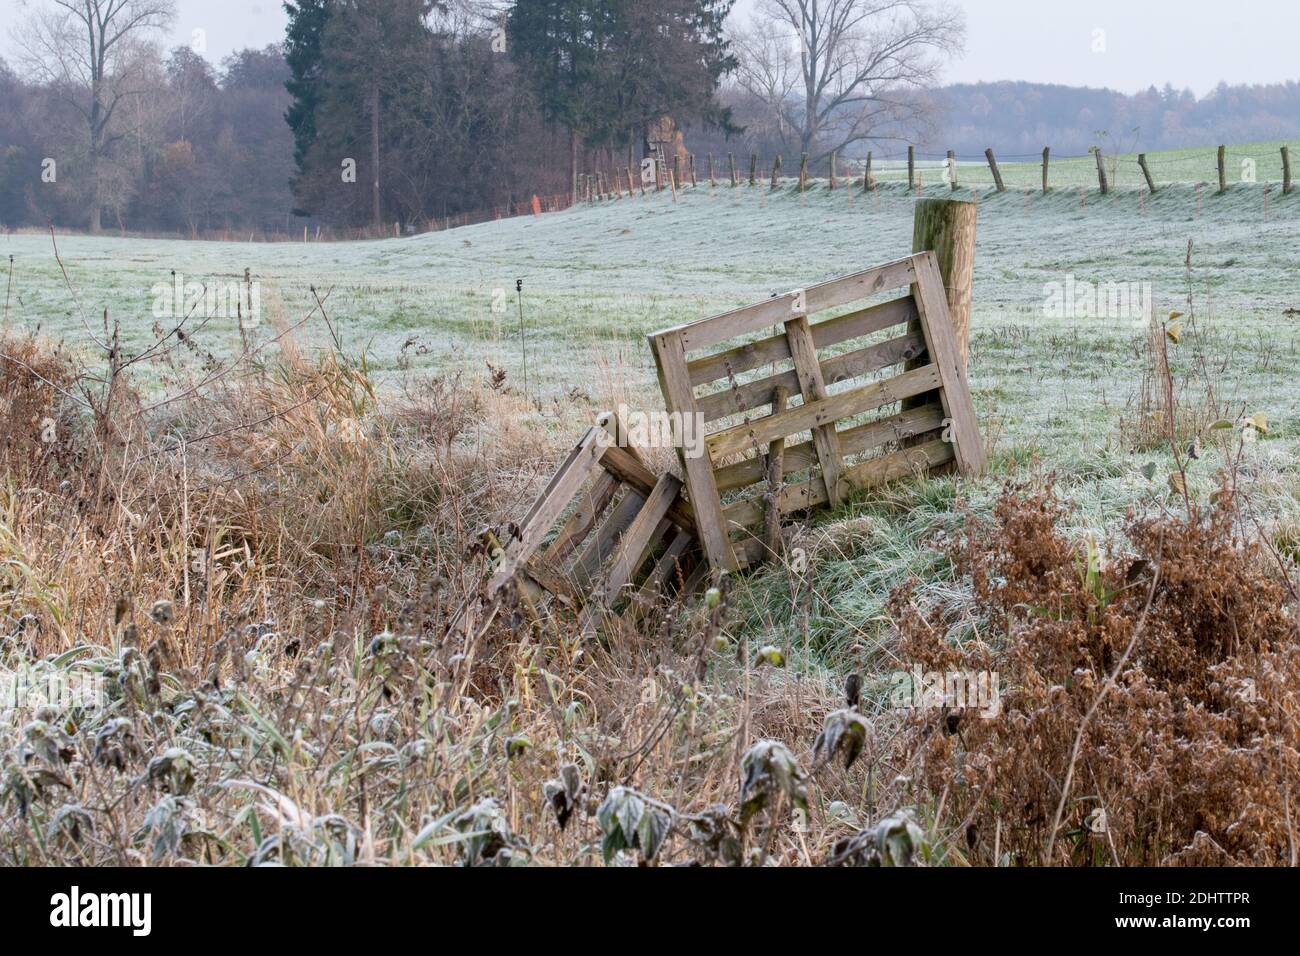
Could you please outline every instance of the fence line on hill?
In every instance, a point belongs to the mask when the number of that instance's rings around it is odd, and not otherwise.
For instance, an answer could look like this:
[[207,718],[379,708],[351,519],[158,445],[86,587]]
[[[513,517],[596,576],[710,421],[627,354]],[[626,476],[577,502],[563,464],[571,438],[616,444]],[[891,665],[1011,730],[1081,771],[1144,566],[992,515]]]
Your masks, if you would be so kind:
[[[809,154],[801,153],[797,177],[781,177],[785,166],[781,153],[768,160],[751,151],[746,169],[738,163],[735,153],[727,153],[725,166],[710,152],[703,175],[698,171],[695,153],[674,157],[671,165],[660,153],[644,161],[642,166],[601,165],[578,175],[577,191],[542,197],[535,195],[517,202],[413,222],[345,229],[303,226],[301,242],[401,238],[504,219],[562,211],[578,204],[671,191],[674,201],[687,184],[697,189],[703,180],[712,191],[721,184],[730,188],[768,186],[775,191],[781,183],[797,181],[801,194],[809,185]],[[848,176],[841,175],[841,161],[831,153],[828,188],[871,193],[881,182],[894,181],[887,174],[901,171],[905,156],[908,188],[924,195],[923,171],[941,169],[953,193],[962,187],[960,171],[987,164],[996,192],[1010,191],[992,148],[981,156],[919,152],[910,144],[905,153],[882,154],[883,161],[901,164],[895,170],[877,166],[875,150],[868,152],[865,161],[851,162]],[[1258,184],[1256,157],[1217,147],[1213,180],[1159,178],[1159,170],[1187,166],[1188,159],[1152,158],[1141,152],[1131,161],[1140,171],[1145,187],[1142,198],[1155,195],[1165,186],[1183,183],[1196,186],[1198,215],[1204,186],[1217,184],[1218,195],[1229,191],[1229,160],[1240,163],[1242,183]],[[1041,153],[1041,193],[1046,194],[1057,188],[1051,185],[1052,164],[1095,158],[1097,187],[1104,196],[1115,188],[1120,156],[1108,156],[1098,145],[1084,155],[1054,156],[1048,146]],[[245,241],[242,231],[227,229],[192,230],[189,234],[137,233],[122,229],[120,235],[144,238],[183,238],[216,241],[279,242],[298,241],[297,233],[252,230]],[[1294,189],[1288,145],[1280,146],[1282,195],[1289,195]],[[1003,154],[1022,168],[1040,154]],[[1264,178],[1265,216],[1272,183]],[[1083,185],[1076,184],[1083,202]]]
[[[785,161],[780,153],[769,160],[752,151],[748,158],[748,176],[738,164],[734,151],[724,157],[706,154],[705,175],[698,178],[695,154],[674,157],[670,165],[660,153],[645,160],[642,166],[598,165],[579,176],[577,200],[587,202],[669,190],[675,195],[689,183],[694,188],[702,177],[710,188],[767,185],[777,189]],[[1158,171],[1176,166],[1186,168],[1189,160],[1173,158],[1149,158],[1146,153],[1122,154],[1140,171],[1148,193],[1155,194],[1163,186],[1185,183],[1199,187],[1216,183],[1221,194],[1229,188],[1229,160],[1240,161],[1240,183],[1258,184],[1257,158],[1241,153],[1229,153],[1225,145],[1218,146],[1215,167],[1204,171],[1214,179],[1159,178]],[[997,192],[1009,191],[992,148],[979,157],[961,156],[950,150],[943,154],[921,153],[909,144],[905,153],[908,189],[920,188],[922,169],[942,168],[953,190],[960,188],[960,170],[976,163],[988,166]],[[1052,192],[1052,163],[1095,159],[1097,187],[1104,196],[1115,187],[1121,156],[1110,156],[1099,146],[1093,146],[1086,155],[1053,156],[1049,146],[1039,154],[1009,154],[1003,156],[1024,167],[1026,160],[1041,159],[1041,192]],[[852,162],[849,176],[840,175],[840,162],[835,153],[831,153],[828,183],[832,191],[842,185],[867,191],[883,180],[874,150],[868,152],[865,161]],[[1288,145],[1280,147],[1282,192],[1285,196],[1294,190]],[[809,154],[801,153],[797,179],[801,192],[807,189]],[[883,160],[902,164],[903,153],[883,154]],[[1263,183],[1267,192],[1271,184],[1266,178]],[[938,163],[925,168],[917,163]]]

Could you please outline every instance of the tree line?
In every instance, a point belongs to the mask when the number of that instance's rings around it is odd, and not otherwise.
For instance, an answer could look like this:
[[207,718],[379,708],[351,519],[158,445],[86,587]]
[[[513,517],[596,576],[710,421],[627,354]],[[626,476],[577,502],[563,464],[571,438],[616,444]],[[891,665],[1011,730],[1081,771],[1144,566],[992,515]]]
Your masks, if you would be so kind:
[[791,174],[806,153],[813,174],[824,173],[831,160],[902,155],[908,142],[937,153],[981,154],[990,145],[1005,160],[1042,149],[1082,153],[1096,143],[1111,152],[1287,137],[1300,114],[1300,85],[1220,87],[1204,99],[1167,87],[1135,94],[1017,82],[937,86],[945,63],[964,47],[965,27],[960,13],[940,0],[756,0],[743,19],[730,0],[288,0],[284,42],[210,63],[200,41],[166,51],[159,43],[174,22],[174,0],[34,0],[32,11],[17,27],[15,63],[0,65],[0,225],[177,232],[286,234],[310,227],[416,231],[446,217],[526,203],[532,196],[573,196],[583,171],[636,169],[643,157],[684,158],[690,153],[782,155]]
[[214,68],[194,46],[163,52],[157,43],[174,21],[173,0],[46,0],[18,31],[19,71],[0,61],[0,93],[11,106],[0,120],[0,223],[11,226],[47,224],[129,230],[290,232],[303,225],[419,229],[440,217],[576,191],[577,176],[599,155],[646,150],[650,128],[665,117],[731,129],[718,93],[721,78],[735,68],[722,29],[733,0],[535,0],[511,5],[482,0],[290,0],[284,44],[238,52]]

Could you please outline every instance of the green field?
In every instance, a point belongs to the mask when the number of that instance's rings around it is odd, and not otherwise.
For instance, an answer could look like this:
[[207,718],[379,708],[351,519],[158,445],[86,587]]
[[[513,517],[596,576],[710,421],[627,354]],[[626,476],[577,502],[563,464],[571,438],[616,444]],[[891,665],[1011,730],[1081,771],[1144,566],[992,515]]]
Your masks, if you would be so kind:
[[[582,393],[590,402],[536,408],[537,424],[565,442],[601,408],[621,399],[659,405],[646,333],[909,254],[914,196],[901,184],[885,184],[872,195],[815,183],[802,195],[793,186],[686,189],[676,201],[666,192],[400,240],[331,244],[235,244],[61,236],[56,241],[72,287],[65,284],[48,235],[9,235],[2,240],[12,268],[4,322],[84,345],[105,309],[137,347],[151,340],[153,288],[176,272],[199,282],[238,282],[247,267],[260,286],[265,318],[255,334],[263,339],[306,318],[293,335],[303,345],[326,342],[327,326],[313,310],[315,286],[349,350],[367,353],[371,367],[394,386],[411,370],[486,376],[489,362],[520,388],[524,372],[514,280],[523,277],[530,389],[535,398]],[[1129,508],[1167,495],[1168,454],[1124,440],[1145,368],[1143,329],[1131,319],[1064,318],[1044,313],[1051,283],[1151,283],[1158,316],[1193,305],[1198,355],[1174,348],[1175,372],[1193,395],[1211,375],[1216,399],[1229,417],[1265,411],[1271,431],[1251,449],[1249,485],[1269,526],[1300,516],[1300,478],[1295,465],[1300,395],[1295,373],[1300,354],[1297,325],[1300,195],[1264,190],[1273,144],[1230,150],[1259,157],[1259,184],[1233,184],[1225,195],[1180,184],[1144,197],[1126,172],[1109,197],[1093,189],[996,193],[980,188],[971,365],[975,405],[989,436],[994,475],[959,492],[984,508],[1008,474],[1054,472],[1077,510],[1077,529],[1109,534]],[[816,567],[817,586],[836,596],[835,606],[812,623],[814,638],[845,651],[872,640],[890,589],[915,573],[933,590],[949,587],[943,562],[925,543],[930,532],[957,524],[957,484],[947,479],[898,488],[865,500],[821,529],[835,545]],[[1151,157],[1188,179],[1212,177],[1212,149]],[[239,342],[234,319],[218,316],[197,332],[197,341],[214,354],[229,353]],[[764,591],[752,604],[752,625],[764,633],[784,634],[793,624]],[[1191,473],[1197,494],[1213,491],[1217,454],[1210,448]],[[1058,179],[1086,181],[1087,159],[1054,165]],[[1034,164],[1004,168],[1009,184],[1037,174]],[[950,191],[930,183],[926,196]]]

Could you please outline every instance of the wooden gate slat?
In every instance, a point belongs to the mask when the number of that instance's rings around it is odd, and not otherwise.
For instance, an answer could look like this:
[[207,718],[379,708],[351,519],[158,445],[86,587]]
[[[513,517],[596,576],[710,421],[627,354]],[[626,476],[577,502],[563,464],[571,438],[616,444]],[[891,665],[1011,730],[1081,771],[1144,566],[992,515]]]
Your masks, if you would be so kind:
[[[736,560],[725,534],[719,495],[713,476],[712,465],[707,455],[692,457],[679,448],[678,452],[685,474],[698,533],[711,564],[719,569],[730,570],[736,568]],[[670,411],[693,418],[698,415],[698,408],[686,367],[685,347],[680,334],[671,332],[651,336],[650,341],[655,358],[662,389]]]
[[610,564],[606,579],[606,600],[612,604],[616,596],[632,578],[636,571],[646,559],[649,551],[655,541],[655,535],[662,532],[662,525],[673,502],[681,492],[682,484],[676,477],[666,474],[661,478],[620,540],[617,551]]
[[[826,400],[828,396],[813,340],[807,315],[801,315],[784,323],[805,406]],[[813,429],[813,440],[829,499],[833,507],[838,507],[842,502],[840,482],[842,467],[842,458],[835,422],[831,421]],[[772,436],[773,441],[784,436]]]
[[896,377],[792,408],[777,415],[772,415],[710,435],[705,442],[714,461],[761,446],[774,438],[812,430],[830,422],[864,413],[939,388],[942,383],[938,368],[932,364]]
[[[896,441],[927,433],[940,428],[944,417],[942,406],[936,401],[927,405],[838,432],[843,456],[860,454],[891,441]],[[715,477],[721,493],[753,485],[765,480],[765,464],[763,458],[755,456],[715,470]],[[784,475],[798,474],[816,464],[815,445],[810,441],[786,447],[784,455]]]
[[986,463],[983,445],[969,389],[966,371],[950,318],[945,291],[934,252],[925,252],[917,256],[918,305],[931,362],[938,368],[942,381],[941,399],[946,416],[950,419],[957,463],[964,473],[977,477],[983,472]]

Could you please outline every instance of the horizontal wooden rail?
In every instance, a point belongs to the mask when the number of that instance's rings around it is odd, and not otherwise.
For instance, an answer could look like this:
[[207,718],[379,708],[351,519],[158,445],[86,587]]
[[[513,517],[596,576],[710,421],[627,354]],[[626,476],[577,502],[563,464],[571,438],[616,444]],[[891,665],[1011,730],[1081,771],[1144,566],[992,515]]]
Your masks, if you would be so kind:
[[[896,325],[914,322],[919,316],[914,300],[909,296],[892,300],[816,323],[812,326],[814,343],[819,349],[828,347],[878,332]],[[790,359],[788,337],[784,333],[691,361],[687,366],[692,386],[699,386],[746,372],[764,365]]]
[[[862,490],[923,472],[953,460],[955,451],[950,443],[937,440],[859,463],[844,470],[840,479],[856,490]],[[779,500],[782,513],[786,514],[818,507],[828,502],[824,480],[818,475],[803,482],[786,485],[781,491]],[[750,529],[761,525],[765,503],[760,499],[750,499],[724,507],[724,515],[731,529],[739,528]]]
[[942,385],[938,366],[930,364],[888,380],[792,408],[783,413],[772,415],[719,432],[705,439],[710,455],[715,463],[729,456],[749,450],[758,445],[820,427],[937,389]]
[[[826,384],[835,384],[866,375],[919,357],[925,350],[924,336],[918,332],[819,362]],[[708,395],[699,399],[699,408],[706,422],[770,405],[774,389],[781,385],[793,392],[799,387],[797,372],[792,369],[784,372]]]
[[[940,429],[944,420],[941,405],[934,403],[838,432],[842,451],[846,455],[860,454],[892,441],[900,441]],[[720,493],[748,487],[764,480],[766,476],[764,459],[760,455],[715,470],[715,477]],[[817,462],[813,442],[808,442],[785,447],[783,476],[797,474],[814,466]]]
[[[784,323],[795,314],[796,292],[791,292],[760,303],[667,330],[658,335],[680,334],[686,352],[703,349],[772,325]],[[810,314],[842,305],[912,283],[915,275],[912,256],[885,265],[809,287],[804,290],[806,313]]]

